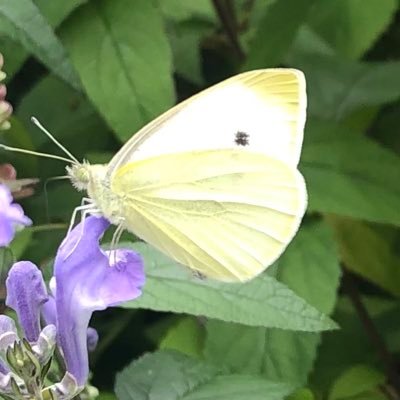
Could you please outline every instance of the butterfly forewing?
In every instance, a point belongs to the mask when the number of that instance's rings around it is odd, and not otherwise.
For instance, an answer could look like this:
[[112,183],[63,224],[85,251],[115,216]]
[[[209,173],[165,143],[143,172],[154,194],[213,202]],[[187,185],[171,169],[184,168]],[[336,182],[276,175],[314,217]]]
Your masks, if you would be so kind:
[[263,154],[236,150],[212,150],[167,154],[126,164],[115,173],[111,182],[113,192],[124,197],[124,208],[121,212],[126,228],[177,261],[194,269],[209,277],[227,281],[245,281],[259,274],[280,255],[297,230],[305,210],[306,194],[304,182],[299,172],[293,167],[281,161]]
[[130,162],[164,154],[201,150],[240,148],[245,150],[262,152],[294,166],[298,163],[302,144],[306,105],[305,81],[301,71],[290,69],[267,69],[242,73],[218,84],[186,100],[154,120],[132,137],[109,163],[109,175],[113,174],[122,166]]

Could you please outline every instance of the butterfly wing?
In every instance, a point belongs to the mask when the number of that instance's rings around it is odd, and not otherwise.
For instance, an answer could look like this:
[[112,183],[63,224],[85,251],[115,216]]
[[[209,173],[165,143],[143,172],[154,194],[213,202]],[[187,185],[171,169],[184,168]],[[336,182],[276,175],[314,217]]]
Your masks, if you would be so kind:
[[239,147],[252,151],[262,152],[294,166],[298,164],[302,144],[306,110],[306,97],[304,76],[302,72],[294,69],[266,69],[242,73],[224,81],[192,97],[163,114],[150,123],[133,136],[116,155],[109,164],[109,175],[113,174],[122,166],[130,162],[160,155],[188,151],[235,148]]
[[306,207],[306,193],[304,180],[296,168],[276,159],[260,153],[252,153],[233,149],[229,150],[199,151],[165,155],[129,163],[118,170],[111,181],[111,191],[124,198],[122,214],[125,220],[125,227],[175,260],[209,277],[225,281],[245,281],[258,275],[280,255],[292,238],[297,230]]

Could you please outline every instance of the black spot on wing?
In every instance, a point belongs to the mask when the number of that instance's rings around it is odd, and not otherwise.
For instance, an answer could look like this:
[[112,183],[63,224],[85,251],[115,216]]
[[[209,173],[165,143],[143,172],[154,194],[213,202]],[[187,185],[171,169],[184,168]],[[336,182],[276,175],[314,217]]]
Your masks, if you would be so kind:
[[249,145],[249,139],[250,135],[242,131],[237,131],[235,135],[235,137],[234,141],[236,145],[241,146],[245,146]]

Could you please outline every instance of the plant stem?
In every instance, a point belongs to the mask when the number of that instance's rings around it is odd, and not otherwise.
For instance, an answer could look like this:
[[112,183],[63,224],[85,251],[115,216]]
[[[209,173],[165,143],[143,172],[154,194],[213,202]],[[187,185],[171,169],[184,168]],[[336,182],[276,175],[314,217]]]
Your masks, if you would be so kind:
[[245,55],[242,49],[238,39],[237,30],[237,23],[236,19],[235,12],[232,0],[212,0],[215,9],[221,22],[224,29],[234,51],[239,60],[242,61],[245,59]]

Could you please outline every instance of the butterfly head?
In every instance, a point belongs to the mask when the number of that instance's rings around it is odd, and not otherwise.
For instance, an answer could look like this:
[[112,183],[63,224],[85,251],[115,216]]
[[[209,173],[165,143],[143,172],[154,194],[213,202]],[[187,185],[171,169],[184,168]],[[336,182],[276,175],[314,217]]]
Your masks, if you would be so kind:
[[67,173],[74,187],[79,191],[85,191],[90,183],[91,175],[90,168],[91,170],[91,165],[86,162],[81,163],[75,163],[71,165],[66,167]]

